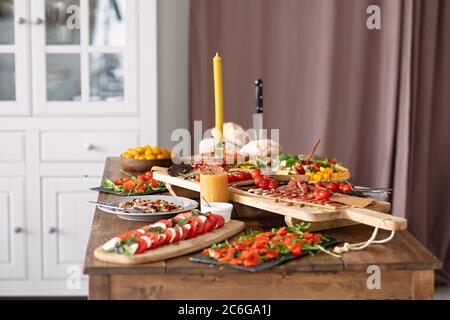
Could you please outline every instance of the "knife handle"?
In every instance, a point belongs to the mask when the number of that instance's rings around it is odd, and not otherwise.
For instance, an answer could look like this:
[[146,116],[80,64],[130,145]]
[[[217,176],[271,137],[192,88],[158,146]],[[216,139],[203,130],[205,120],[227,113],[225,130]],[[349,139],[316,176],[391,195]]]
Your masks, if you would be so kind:
[[255,79],[255,93],[256,109],[256,113],[263,113],[263,82],[261,79],[257,79],[256,81]]

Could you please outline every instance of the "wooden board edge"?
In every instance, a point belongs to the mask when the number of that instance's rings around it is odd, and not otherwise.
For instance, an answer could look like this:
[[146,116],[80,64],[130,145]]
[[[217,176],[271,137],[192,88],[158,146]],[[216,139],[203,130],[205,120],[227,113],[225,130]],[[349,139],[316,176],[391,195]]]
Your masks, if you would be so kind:
[[[110,263],[130,265],[140,264],[153,262],[168,259],[198,251],[211,245],[220,242],[233,236],[245,229],[245,223],[237,220],[232,220],[225,224],[223,228],[215,230],[209,233],[201,235],[192,239],[182,241],[177,243],[178,248],[171,253],[167,254],[164,252],[167,247],[162,247],[137,256],[128,256],[115,253],[109,253],[104,251],[101,246],[95,249],[94,253],[94,257],[102,261]],[[194,240],[197,241],[204,239],[201,246],[190,246]],[[215,233],[217,235],[211,238]]]

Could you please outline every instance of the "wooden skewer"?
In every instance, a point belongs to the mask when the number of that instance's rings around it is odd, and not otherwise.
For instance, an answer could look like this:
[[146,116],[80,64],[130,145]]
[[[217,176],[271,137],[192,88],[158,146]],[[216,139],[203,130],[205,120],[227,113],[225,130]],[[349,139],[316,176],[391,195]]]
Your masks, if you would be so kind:
[[320,139],[317,139],[316,143],[315,144],[311,150],[307,158],[306,159],[308,162],[311,159],[316,149],[320,143]]

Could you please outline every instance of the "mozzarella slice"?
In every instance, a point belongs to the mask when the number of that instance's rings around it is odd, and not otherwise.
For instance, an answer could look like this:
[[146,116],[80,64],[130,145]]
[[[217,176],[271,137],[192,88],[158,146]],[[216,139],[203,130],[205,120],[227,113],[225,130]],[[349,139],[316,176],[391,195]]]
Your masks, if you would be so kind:
[[202,221],[204,224],[207,219],[207,217],[202,215],[197,216],[202,220]]
[[142,234],[145,234],[147,232],[143,229],[137,229],[136,231]]
[[131,254],[135,254],[135,253],[137,250],[139,245],[137,244],[139,243],[134,243],[129,246],[129,250]]
[[188,230],[192,229],[191,228],[191,225],[190,224],[186,224],[182,227],[184,227]]
[[172,243],[176,236],[176,232],[174,228],[169,228],[167,229],[170,233],[171,231],[171,237],[169,243]]
[[165,223],[159,222],[156,223],[149,226],[156,228],[159,227],[163,229],[161,230],[164,230],[168,227],[164,224]]
[[152,243],[152,240],[147,236],[141,236],[140,238],[145,240],[147,245],[147,249],[151,247]]
[[115,237],[111,239],[102,246],[103,250],[108,251],[113,251],[114,249],[115,248],[120,245],[121,241],[122,240],[118,237]]

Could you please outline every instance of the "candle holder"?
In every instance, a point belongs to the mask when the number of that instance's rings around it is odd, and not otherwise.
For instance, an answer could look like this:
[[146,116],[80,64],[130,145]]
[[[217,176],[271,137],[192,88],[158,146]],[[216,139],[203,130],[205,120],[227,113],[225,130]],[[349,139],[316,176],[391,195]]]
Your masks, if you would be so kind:
[[224,159],[225,141],[222,139],[215,142],[214,153],[214,158],[218,160],[222,160]]

